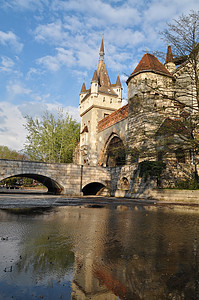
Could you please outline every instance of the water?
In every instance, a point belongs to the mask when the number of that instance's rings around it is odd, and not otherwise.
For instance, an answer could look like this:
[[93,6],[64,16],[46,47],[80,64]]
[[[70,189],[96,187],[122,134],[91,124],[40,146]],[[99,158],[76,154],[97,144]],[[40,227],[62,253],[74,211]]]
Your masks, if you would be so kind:
[[0,299],[17,299],[21,300],[34,299],[91,299],[96,300],[129,299],[199,299],[199,275],[198,261],[199,241],[199,210],[178,209],[137,206],[127,207],[123,206],[101,207],[83,206],[81,207],[58,207],[50,209],[24,209],[0,210]]

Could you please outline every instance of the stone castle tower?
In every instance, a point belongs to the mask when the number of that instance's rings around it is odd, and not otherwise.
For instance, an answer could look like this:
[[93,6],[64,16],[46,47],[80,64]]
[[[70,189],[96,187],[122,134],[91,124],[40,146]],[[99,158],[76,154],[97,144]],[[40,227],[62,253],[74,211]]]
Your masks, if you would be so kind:
[[93,166],[97,165],[98,161],[97,144],[98,143],[97,136],[97,128],[98,122],[120,108],[121,108],[122,98],[122,88],[120,80],[119,75],[118,76],[115,84],[111,84],[110,80],[104,60],[104,43],[102,38],[99,56],[98,68],[94,72],[90,87],[91,88],[87,89],[86,88],[84,81],[82,87],[80,94],[80,114],[81,120],[80,143],[80,152],[79,163],[85,165],[89,165]]
[[142,58],[137,66],[130,76],[127,81],[128,87],[128,103],[129,107],[128,122],[129,122],[128,129],[128,145],[135,153],[136,149],[139,153],[139,162],[143,160],[156,160],[159,151],[157,143],[157,138],[156,133],[159,128],[167,116],[171,116],[171,112],[174,108],[172,101],[168,99],[173,96],[173,75],[168,71],[167,66],[170,70],[173,67],[170,58],[166,62],[165,67],[153,54],[146,53]]

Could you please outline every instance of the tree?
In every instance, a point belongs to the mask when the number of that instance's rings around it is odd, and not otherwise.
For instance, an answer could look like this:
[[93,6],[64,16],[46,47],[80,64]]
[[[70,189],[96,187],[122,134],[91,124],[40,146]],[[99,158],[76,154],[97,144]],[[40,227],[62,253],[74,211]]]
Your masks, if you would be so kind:
[[[176,73],[177,74],[173,91],[173,101],[178,107],[180,121],[189,133],[189,143],[192,149],[192,161],[195,165],[195,173],[197,178],[197,166],[196,158],[199,148],[199,137],[198,133],[199,125],[199,11],[196,12],[192,11],[187,15],[183,15],[167,25],[169,27],[162,32],[162,37],[172,48],[174,56],[174,63],[180,66]],[[184,142],[187,143],[187,134]]]
[[32,159],[41,161],[59,163],[68,163],[72,162],[73,151],[77,144],[79,140],[80,124],[75,121],[66,113],[65,117],[60,110],[57,117],[47,111],[46,111],[40,121],[37,117],[35,120],[30,116],[26,116],[27,122],[25,126],[28,132],[26,139],[25,147],[27,155]]
[[7,146],[0,146],[0,159],[8,159],[19,160],[26,159],[27,161],[27,157],[25,155],[14,150],[9,149]]
[[[196,98],[197,106],[196,108],[198,111],[199,103],[199,54],[198,56],[199,50],[199,11],[197,12],[191,11],[187,16],[183,15],[176,19],[172,23],[168,23],[168,28],[161,33],[163,38],[166,42],[172,46],[173,53],[175,57],[174,61],[176,64],[183,63],[186,65],[186,73],[190,80],[185,88],[185,85],[178,86],[185,92],[184,95],[189,96],[193,96],[193,91]],[[185,90],[190,82],[194,90],[190,90],[189,88]],[[193,105],[189,103],[189,107],[194,109]]]

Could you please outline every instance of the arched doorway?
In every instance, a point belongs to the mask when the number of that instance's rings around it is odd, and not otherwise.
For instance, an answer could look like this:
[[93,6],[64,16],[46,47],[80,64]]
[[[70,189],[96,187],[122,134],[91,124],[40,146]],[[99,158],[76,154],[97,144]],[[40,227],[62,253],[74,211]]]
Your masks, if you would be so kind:
[[125,146],[122,140],[117,135],[113,135],[109,141],[110,141],[107,146],[105,153],[106,166],[113,167],[121,165],[124,165],[126,160],[126,151]]

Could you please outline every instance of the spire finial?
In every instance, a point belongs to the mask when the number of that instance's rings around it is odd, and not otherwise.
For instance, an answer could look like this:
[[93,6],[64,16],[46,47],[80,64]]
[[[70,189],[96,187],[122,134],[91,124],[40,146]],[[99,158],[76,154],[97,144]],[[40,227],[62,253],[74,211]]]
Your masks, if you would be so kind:
[[166,60],[165,64],[171,62],[173,62],[173,57],[172,50],[170,45],[169,43],[167,50]]
[[103,32],[102,38],[100,50],[99,55],[99,60],[104,60],[104,55],[105,55],[104,51],[104,47],[103,38],[104,34]]

